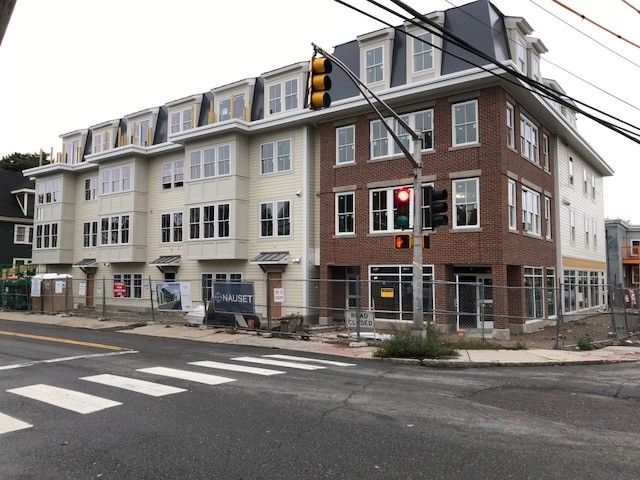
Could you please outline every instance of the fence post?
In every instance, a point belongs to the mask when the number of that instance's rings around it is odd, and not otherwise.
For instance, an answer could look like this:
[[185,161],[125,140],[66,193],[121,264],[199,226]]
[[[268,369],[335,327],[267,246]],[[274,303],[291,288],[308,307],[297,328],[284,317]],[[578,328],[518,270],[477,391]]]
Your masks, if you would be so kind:
[[106,320],[106,280],[104,275],[103,274],[102,297],[103,295],[102,302],[102,318]]
[[[360,277],[359,272],[356,276],[356,333],[357,337],[356,338],[357,342],[361,342],[361,333],[360,312],[361,308],[360,301]],[[346,290],[347,292],[349,287],[347,283]],[[375,337],[375,331],[374,333],[374,339]]]
[[563,290],[562,285],[559,281],[557,290],[558,294],[556,296],[556,313],[557,317],[556,324],[556,337],[554,349],[560,349],[560,345],[561,323],[563,321],[562,310],[563,309],[562,294]]
[[484,303],[484,285],[482,282],[478,282],[479,296],[478,301],[479,305],[478,306],[480,311],[481,333],[481,339],[483,343],[485,340],[485,326]]
[[155,322],[154,306],[153,299],[153,292],[151,280],[151,277],[150,274],[148,278],[149,282],[150,297],[151,307],[151,313],[152,321]]
[[270,291],[270,280],[269,273],[267,273],[266,278],[266,299],[267,305],[266,303],[267,319],[268,330],[270,333],[272,328],[271,321],[271,312]]

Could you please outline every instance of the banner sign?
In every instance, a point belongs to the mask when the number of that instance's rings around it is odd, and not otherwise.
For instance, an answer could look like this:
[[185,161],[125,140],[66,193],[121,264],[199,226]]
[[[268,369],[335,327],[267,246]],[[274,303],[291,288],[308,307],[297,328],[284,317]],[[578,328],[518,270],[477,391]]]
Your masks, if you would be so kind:
[[217,312],[228,313],[251,314],[255,314],[254,291],[254,283],[232,282],[214,282],[212,286],[213,289],[212,294],[213,309]]
[[168,282],[156,284],[156,295],[158,306],[158,310],[165,311],[192,311],[193,309],[191,293],[191,286],[190,282]]

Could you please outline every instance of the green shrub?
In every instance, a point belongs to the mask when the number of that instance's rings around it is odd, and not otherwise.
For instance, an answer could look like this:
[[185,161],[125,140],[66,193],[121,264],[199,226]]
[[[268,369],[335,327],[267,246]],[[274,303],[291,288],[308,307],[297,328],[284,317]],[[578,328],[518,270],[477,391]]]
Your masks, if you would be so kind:
[[588,335],[585,335],[585,336],[578,339],[577,344],[579,350],[583,351],[587,351],[595,349],[594,345],[592,344],[591,339]]
[[426,330],[426,336],[415,335],[409,330],[405,330],[393,333],[390,340],[384,342],[375,352],[375,356],[386,358],[390,357],[397,358],[414,358],[418,359],[429,358],[434,358],[453,357],[458,355],[456,350],[444,344],[441,340],[441,332],[432,324],[428,322]]

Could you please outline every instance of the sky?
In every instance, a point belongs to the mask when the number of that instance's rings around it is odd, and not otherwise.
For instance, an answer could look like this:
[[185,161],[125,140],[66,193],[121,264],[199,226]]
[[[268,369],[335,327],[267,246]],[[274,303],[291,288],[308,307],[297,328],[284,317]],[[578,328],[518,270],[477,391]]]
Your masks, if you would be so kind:
[[[0,157],[16,152],[61,151],[60,135],[126,116],[131,113],[215,88],[311,58],[312,42],[331,52],[333,47],[385,26],[332,0],[317,0],[311,4],[297,0],[237,0],[230,2],[191,0],[112,0],[100,3],[86,0],[18,0],[0,48],[0,120]],[[524,17],[549,51],[542,56],[541,75],[556,80],[567,94],[634,125],[640,125],[640,49],[624,40],[640,45],[640,15],[622,0],[597,0],[565,0],[561,2],[622,37],[617,38],[549,0],[496,0],[492,2],[506,15]],[[640,205],[631,194],[640,186],[640,146],[582,116],[578,117],[578,131],[616,173],[604,180],[605,216],[640,224]],[[419,12],[428,13],[465,4],[467,0],[404,0]],[[397,26],[404,20],[383,11],[365,0],[346,0],[351,4]],[[390,0],[379,0],[398,11]],[[640,9],[640,0],[627,1]]]

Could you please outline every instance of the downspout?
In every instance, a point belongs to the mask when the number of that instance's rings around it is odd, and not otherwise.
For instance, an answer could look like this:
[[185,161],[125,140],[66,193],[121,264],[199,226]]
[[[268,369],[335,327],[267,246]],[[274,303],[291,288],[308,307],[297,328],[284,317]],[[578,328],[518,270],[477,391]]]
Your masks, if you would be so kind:
[[303,128],[303,150],[302,158],[303,194],[302,216],[303,222],[302,229],[303,233],[302,242],[302,253],[301,257],[302,277],[303,282],[302,295],[303,314],[305,318],[308,314],[309,290],[309,239],[309,211],[310,195],[313,193],[309,184],[309,142],[308,127],[306,124]]

